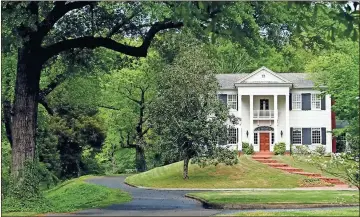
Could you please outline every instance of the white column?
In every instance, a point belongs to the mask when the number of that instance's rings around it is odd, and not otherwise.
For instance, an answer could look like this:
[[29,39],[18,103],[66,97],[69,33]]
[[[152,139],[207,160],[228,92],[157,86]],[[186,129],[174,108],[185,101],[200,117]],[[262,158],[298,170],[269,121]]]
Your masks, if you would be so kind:
[[286,122],[285,127],[286,125],[285,132],[285,139],[286,147],[286,151],[290,151],[290,134],[289,117],[289,94],[287,94],[285,95],[286,99],[285,108],[286,113],[285,114]]
[[238,151],[242,151],[242,125],[241,127],[242,121],[242,95],[238,94],[238,117],[241,119],[238,127]]
[[249,134],[249,143],[253,145],[254,145],[253,135],[254,137],[253,128],[253,95],[249,95],[250,99],[250,119]]
[[[274,140],[274,144],[276,144],[278,141],[278,95],[275,94],[274,97],[274,138],[275,136]],[[273,151],[273,145],[271,148],[271,151]]]

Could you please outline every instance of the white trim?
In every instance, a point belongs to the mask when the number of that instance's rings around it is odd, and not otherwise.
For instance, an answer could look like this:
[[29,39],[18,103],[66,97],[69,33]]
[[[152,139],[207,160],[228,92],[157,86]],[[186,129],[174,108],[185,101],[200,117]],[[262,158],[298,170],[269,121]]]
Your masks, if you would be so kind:
[[[237,83],[241,83],[243,82],[254,75],[263,70],[269,73],[283,81],[285,83],[291,83],[292,85],[292,82],[291,82],[274,72],[264,66],[261,67],[248,75],[236,82],[235,81],[235,85]],[[277,84],[279,84],[278,82]]]

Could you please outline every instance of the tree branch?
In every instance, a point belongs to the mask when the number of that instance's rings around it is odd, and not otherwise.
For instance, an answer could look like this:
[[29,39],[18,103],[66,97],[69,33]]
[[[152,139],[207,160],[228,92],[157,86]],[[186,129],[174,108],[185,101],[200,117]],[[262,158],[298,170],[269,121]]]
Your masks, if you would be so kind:
[[76,48],[86,48],[93,49],[99,47],[104,47],[127,55],[137,57],[146,57],[148,49],[152,40],[159,31],[172,28],[179,28],[183,26],[183,22],[159,22],[152,25],[152,26],[146,35],[141,46],[137,47],[129,46],[115,41],[109,38],[99,37],[86,36],[73,39],[64,40],[44,48],[44,55],[45,61],[53,56],[58,54],[63,51]]
[[81,8],[87,5],[93,4],[96,2],[86,1],[78,1],[70,3],[66,3],[65,1],[57,1],[53,4],[55,5],[53,8],[46,17],[39,25],[38,30],[33,38],[38,41],[36,42],[40,45],[43,39],[59,19],[65,15],[67,13],[72,10]]
[[112,106],[101,105],[98,105],[98,107],[109,109],[118,111],[122,109],[120,109]]
[[49,115],[53,116],[54,115],[54,111],[50,106],[48,102],[45,97],[46,96],[40,96],[39,94],[39,98],[38,102],[45,108]]

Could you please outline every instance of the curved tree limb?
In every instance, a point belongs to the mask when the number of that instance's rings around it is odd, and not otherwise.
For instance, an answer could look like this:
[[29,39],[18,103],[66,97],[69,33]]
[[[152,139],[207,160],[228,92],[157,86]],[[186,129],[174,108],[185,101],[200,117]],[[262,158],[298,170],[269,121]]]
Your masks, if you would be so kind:
[[43,48],[44,53],[43,57],[45,61],[53,56],[58,54],[63,51],[75,48],[88,48],[93,49],[99,47],[104,47],[128,55],[136,57],[146,57],[148,49],[152,40],[159,31],[172,28],[179,28],[183,26],[183,22],[175,22],[170,21],[166,22],[160,22],[153,24],[149,31],[147,33],[140,47],[135,47],[123,44],[109,38],[99,37],[86,36],[73,39],[64,40],[56,43],[47,47]]

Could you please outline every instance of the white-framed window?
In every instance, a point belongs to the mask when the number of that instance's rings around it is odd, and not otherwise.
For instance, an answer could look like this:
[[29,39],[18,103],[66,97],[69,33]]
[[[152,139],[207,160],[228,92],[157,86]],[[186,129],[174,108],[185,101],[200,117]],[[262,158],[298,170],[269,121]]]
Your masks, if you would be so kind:
[[302,100],[301,101],[301,97],[302,99],[301,94],[292,94],[292,110],[301,110],[301,106]]
[[274,144],[274,138],[275,136],[274,135],[276,134],[272,133],[271,134],[271,144]]
[[228,108],[237,110],[237,95],[235,94],[231,95],[227,95],[227,106]]
[[237,142],[237,129],[235,128],[228,128],[228,144],[236,144]]
[[321,129],[319,128],[311,128],[311,140],[312,144],[321,144]]
[[292,144],[302,144],[302,129],[300,128],[293,128],[292,137]]
[[311,94],[311,109],[314,110],[320,110],[321,108],[321,95],[319,94]]
[[258,133],[254,133],[254,144],[258,144]]

